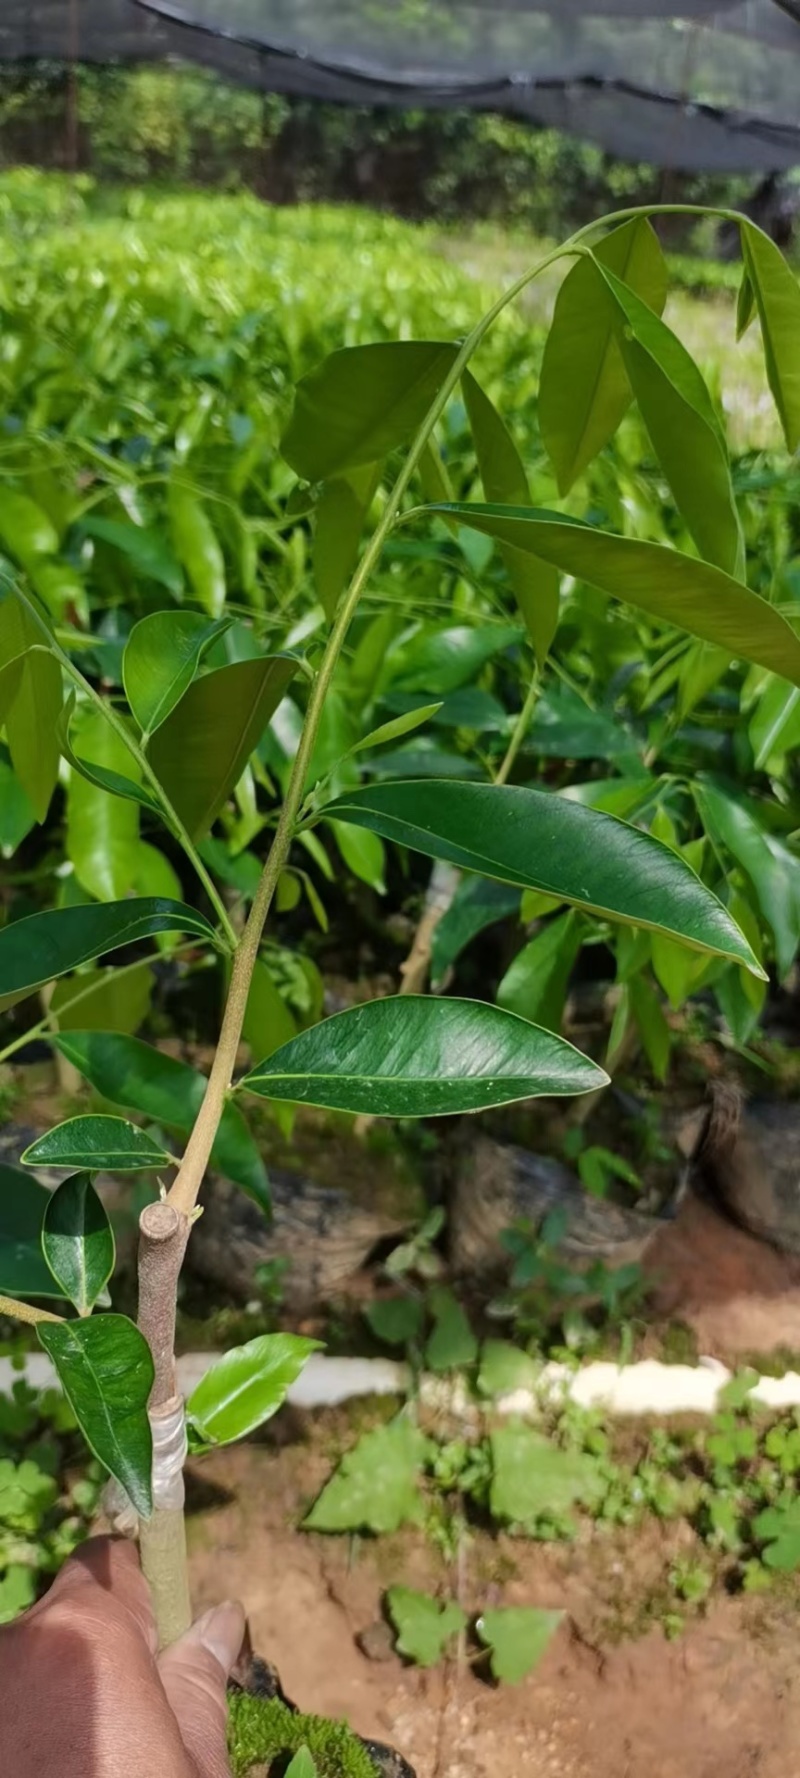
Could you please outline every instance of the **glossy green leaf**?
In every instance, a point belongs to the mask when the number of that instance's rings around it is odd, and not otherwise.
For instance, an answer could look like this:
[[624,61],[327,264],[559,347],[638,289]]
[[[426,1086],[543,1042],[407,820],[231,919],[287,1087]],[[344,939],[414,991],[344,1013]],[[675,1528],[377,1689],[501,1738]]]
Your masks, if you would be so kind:
[[346,348],[333,352],[320,366],[297,383],[293,415],[280,445],[284,456],[296,473],[311,482],[325,481],[353,467],[377,462],[410,439],[423,420],[454,361],[458,347],[449,342],[402,341]]
[[225,605],[226,591],[225,565],[221,547],[205,507],[193,492],[180,482],[172,479],[168,488],[168,508],[172,543],[175,554],[185,571],[194,597],[212,619],[219,618]]
[[54,1127],[27,1148],[21,1158],[25,1165],[48,1167],[77,1167],[91,1172],[110,1171],[120,1172],[168,1168],[172,1163],[172,1157],[162,1146],[137,1126],[124,1119],[108,1115],[80,1115],[72,1118]]
[[[137,803],[130,799],[122,799],[97,786],[81,774],[73,773],[69,784],[67,802],[66,852],[84,889],[101,902],[123,899],[132,890],[136,873],[139,836],[139,813]],[[76,746],[84,760],[123,776],[130,765],[130,756],[124,742],[97,708],[88,708],[81,711],[72,728]]]
[[477,1619],[476,1628],[479,1638],[490,1651],[492,1675],[498,1682],[514,1684],[519,1682],[538,1665],[565,1615],[564,1611],[530,1607],[506,1607],[486,1611]]
[[99,905],[84,904],[28,916],[24,920],[12,922],[0,930],[0,995],[18,995],[51,980],[104,953],[163,931],[185,932],[217,945],[218,941],[213,928],[203,916],[179,902],[150,897]]
[[61,977],[56,984],[50,1001],[49,1010],[60,1030],[82,1030],[95,1029],[134,1033],[141,1025],[149,1010],[155,978],[149,962],[145,960],[134,967],[98,969],[90,968],[73,975]]
[[538,554],[604,592],[728,651],[728,656],[753,661],[800,685],[800,639],[779,612],[747,587],[711,565],[661,545],[619,537],[552,512],[471,505],[445,508],[458,514],[463,523]]
[[742,221],[741,226],[742,250],[745,270],[751,284],[759,317],[768,379],[789,449],[795,451],[800,443],[800,289],[795,272],[789,267],[777,246],[754,224]]
[[332,820],[326,823],[333,833],[338,849],[347,868],[360,880],[365,882],[379,894],[386,893],[385,874],[385,851],[382,841],[374,834],[345,822]]
[[762,770],[775,756],[782,756],[800,746],[800,687],[788,685],[782,680],[773,676],[762,689],[750,720],[748,730],[755,757],[756,770]]
[[259,1336],[227,1352],[213,1364],[193,1391],[187,1403],[187,1417],[195,1444],[208,1448],[228,1444],[246,1436],[274,1415],[284,1402],[289,1388],[299,1375],[312,1351],[320,1349],[320,1342],[290,1333],[277,1333]]
[[180,597],[184,588],[180,567],[165,537],[156,529],[104,518],[91,512],[80,520],[82,531],[118,551],[129,560],[132,566],[142,578],[152,580],[163,586],[175,597]]
[[[539,393],[539,419],[543,441],[556,472],[560,494],[566,494],[576,479],[612,437],[630,404],[632,393],[619,346],[614,303],[594,262],[584,257],[571,268],[560,289],[543,357]],[[667,269],[655,234],[648,220],[639,217],[610,232],[592,248],[596,259],[620,278],[658,315],[663,310],[667,291]]]
[[307,1529],[323,1532],[335,1532],[364,1529],[383,1534],[395,1531],[404,1523],[421,1523],[424,1511],[419,1484],[426,1443],[423,1433],[403,1414],[388,1425],[378,1427],[362,1435],[355,1446],[345,1454],[335,1474],[324,1488],[304,1522]]
[[168,717],[194,679],[204,653],[227,628],[226,620],[210,622],[198,614],[190,611],[164,611],[153,613],[141,619],[132,629],[123,657],[123,681],[129,705],[146,739]]
[[568,1044],[513,1015],[481,1002],[410,995],[389,997],[337,1013],[280,1048],[243,1078],[239,1085],[264,1097],[377,1116],[404,1117],[438,1116],[468,1112],[543,1094],[566,1095],[590,1091],[607,1083],[604,1072]]
[[18,780],[33,806],[38,821],[44,821],[58,776],[59,749],[57,727],[63,700],[61,665],[43,644],[43,633],[25,606],[12,591],[0,588],[0,724],[4,724],[9,752]]
[[[205,1093],[206,1078],[185,1063],[163,1053],[137,1039],[114,1032],[76,1031],[61,1033],[52,1041],[107,1101],[136,1112],[164,1126],[188,1134],[193,1127]],[[211,1166],[239,1185],[264,1209],[269,1210],[269,1194],[265,1168],[239,1109],[231,1103],[225,1107],[211,1156]]]
[[558,684],[543,691],[538,698],[533,718],[525,739],[525,751],[535,756],[565,759],[617,759],[635,764],[638,747],[637,741],[625,727],[605,710],[594,709],[568,685]]
[[61,1294],[44,1259],[41,1242],[42,1225],[50,1194],[24,1171],[0,1162],[0,1292],[19,1298],[60,1298]]
[[743,571],[743,544],[733,493],[724,434],[702,375],[684,346],[659,317],[607,268],[601,270],[618,310],[617,337],[627,374],[654,448],[678,506],[702,555],[730,574]]
[[394,1586],[387,1590],[386,1603],[397,1634],[397,1651],[422,1667],[433,1666],[441,1659],[448,1644],[466,1626],[467,1616],[455,1601],[441,1603],[429,1595],[403,1586]]
[[407,647],[397,661],[393,682],[396,687],[412,693],[433,690],[439,694],[447,694],[470,682],[488,661],[521,638],[522,632],[515,626],[497,623],[477,626],[461,625],[437,629],[427,626]]
[[154,1377],[152,1355],[145,1339],[132,1322],[122,1315],[104,1314],[85,1321],[37,1324],[37,1337],[55,1366],[65,1392],[91,1451],[125,1490],[137,1512],[146,1519],[152,1511],[152,1437],[146,1408]]
[[150,762],[193,839],[207,833],[234,788],[297,668],[297,659],[287,654],[238,661],[197,678],[155,733],[149,745]]
[[[470,371],[465,371],[461,379],[464,398],[486,501],[526,506],[531,499],[524,465],[503,419]],[[522,615],[540,663],[545,660],[558,624],[559,606],[559,578],[557,569],[507,545],[501,545],[501,554]]]
[[503,1008],[558,1032],[561,1027],[569,979],[583,940],[582,924],[573,910],[546,923],[514,959],[501,981],[497,991],[497,1004]]
[[368,463],[346,474],[325,482],[316,505],[313,560],[315,583],[320,600],[328,620],[332,619],[340,596],[353,571],[367,514],[380,479],[381,464]]
[[38,557],[56,554],[59,546],[58,534],[46,512],[26,494],[4,485],[0,490],[0,541],[14,558],[27,567]]
[[[103,795],[136,803],[157,815],[161,815],[161,806],[153,792],[130,774],[138,770],[125,744],[96,709],[81,708],[75,718],[75,696],[71,693],[61,712],[57,728],[59,748],[78,780],[83,780]],[[92,757],[77,752],[73,743],[76,731],[82,748],[87,739]],[[84,821],[84,827],[88,827],[87,840],[91,844],[91,822]],[[114,766],[104,762],[109,758],[115,759]],[[92,804],[90,799],[86,806],[91,810]],[[124,771],[116,769],[121,765]]]
[[775,836],[762,826],[744,803],[709,782],[695,783],[694,792],[704,824],[716,842],[723,845],[745,872],[751,884],[762,913],[773,934],[779,973],[782,979],[788,974],[800,943],[800,858]]
[[663,929],[693,947],[729,956],[760,973],[749,946],[721,904],[677,855],[634,827],[561,796],[522,787],[411,781],[374,785],[349,792],[326,811],[371,828],[386,839],[505,882],[540,891],[593,912],[631,924]]
[[82,1317],[90,1314],[113,1272],[115,1257],[114,1236],[104,1207],[92,1184],[90,1172],[81,1171],[64,1180],[50,1196],[45,1212],[41,1237],[44,1256],[61,1294],[71,1302]]

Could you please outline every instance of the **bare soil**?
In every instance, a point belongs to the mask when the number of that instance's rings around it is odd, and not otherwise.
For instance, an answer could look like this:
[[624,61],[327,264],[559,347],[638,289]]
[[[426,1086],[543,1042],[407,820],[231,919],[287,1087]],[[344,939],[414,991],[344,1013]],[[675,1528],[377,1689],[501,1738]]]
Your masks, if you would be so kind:
[[[296,1526],[353,1431],[352,1419],[330,1414],[310,1423],[285,1409],[266,1440],[216,1454],[195,1470],[191,1492],[190,1547],[195,1602],[200,1610],[226,1594],[243,1598],[250,1616],[254,1647],[277,1665],[287,1694],[302,1708],[347,1718],[360,1733],[393,1743],[423,1778],[788,1778],[800,1768],[800,1679],[797,1656],[797,1587],[742,1599],[722,1597],[672,1642],[661,1629],[668,1568],[692,1539],[687,1526],[649,1524],[637,1534],[592,1526],[572,1545],[541,1545],[476,1531],[454,1572],[419,1531],[375,1540],[311,1537]],[[467,1611],[498,1604],[563,1607],[566,1619],[537,1671],[516,1687],[495,1687],[468,1658],[425,1672],[404,1665],[394,1653],[381,1613],[381,1593],[395,1581],[459,1596]]]

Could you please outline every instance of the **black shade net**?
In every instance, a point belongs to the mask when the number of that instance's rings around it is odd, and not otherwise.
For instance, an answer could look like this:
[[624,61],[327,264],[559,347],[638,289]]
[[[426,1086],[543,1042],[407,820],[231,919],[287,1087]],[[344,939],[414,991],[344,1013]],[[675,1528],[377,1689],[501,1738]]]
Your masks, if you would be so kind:
[[343,103],[434,109],[462,107],[498,111],[590,140],[614,155],[685,171],[780,171],[800,164],[800,0],[678,0],[613,0],[391,0],[0,0],[0,60],[40,59],[108,62],[183,58],[214,70],[226,79],[270,91]]

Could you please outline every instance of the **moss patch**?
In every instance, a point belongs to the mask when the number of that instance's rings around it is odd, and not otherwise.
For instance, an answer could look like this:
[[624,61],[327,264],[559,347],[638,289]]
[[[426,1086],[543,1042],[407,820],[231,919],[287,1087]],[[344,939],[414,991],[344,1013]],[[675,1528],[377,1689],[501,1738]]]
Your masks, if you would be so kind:
[[332,1722],[324,1718],[290,1711],[279,1699],[264,1699],[241,1693],[230,1698],[228,1739],[234,1778],[280,1778],[288,1757],[306,1745],[316,1764],[319,1778],[376,1778],[376,1769],[367,1751],[343,1722]]

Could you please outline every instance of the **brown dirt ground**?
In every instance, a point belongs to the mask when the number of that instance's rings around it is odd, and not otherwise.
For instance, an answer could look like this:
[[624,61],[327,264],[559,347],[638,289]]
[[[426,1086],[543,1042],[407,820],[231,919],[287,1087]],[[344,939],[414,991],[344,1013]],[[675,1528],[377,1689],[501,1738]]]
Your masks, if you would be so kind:
[[[800,1679],[797,1660],[797,1590],[716,1602],[672,1642],[658,1625],[668,1566],[692,1541],[688,1527],[652,1525],[637,1534],[593,1528],[572,1545],[539,1545],[476,1532],[460,1563],[459,1597],[469,1611],[486,1604],[564,1606],[567,1615],[539,1669],[516,1687],[495,1688],[463,1662],[426,1672],[403,1666],[380,1631],[382,1591],[394,1582],[453,1591],[443,1560],[418,1532],[373,1540],[307,1536],[295,1528],[354,1428],[339,1415],[318,1417],[314,1428],[285,1409],[267,1441],[234,1448],[205,1460],[191,1489],[190,1548],[195,1605],[201,1610],[224,1594],[240,1596],[247,1606],[255,1648],[278,1666],[286,1693],[302,1708],[347,1718],[360,1733],[393,1743],[424,1778],[787,1778],[800,1769]],[[372,1660],[355,1640],[371,1630]]]

